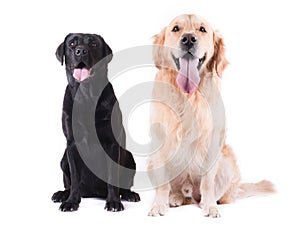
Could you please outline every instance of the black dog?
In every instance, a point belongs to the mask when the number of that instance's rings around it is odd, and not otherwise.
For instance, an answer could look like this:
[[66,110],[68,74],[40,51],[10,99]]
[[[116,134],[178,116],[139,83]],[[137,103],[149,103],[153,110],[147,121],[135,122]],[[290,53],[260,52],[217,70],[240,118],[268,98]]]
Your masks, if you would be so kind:
[[[67,145],[61,163],[61,167],[63,171],[63,179],[65,190],[54,193],[51,199],[55,202],[61,202],[60,211],[70,211],[77,210],[82,197],[95,197],[106,198],[106,203],[105,208],[109,211],[120,211],[124,209],[121,200],[137,202],[141,200],[138,194],[130,190],[133,184],[136,166],[132,154],[125,149],[125,132],[122,123],[122,116],[112,85],[108,82],[107,75],[107,65],[112,58],[112,51],[101,36],[93,34],[68,34],[61,45],[57,48],[56,55],[57,59],[63,64],[65,59],[68,84],[66,88],[63,105],[62,125],[64,134],[67,140]],[[83,123],[83,119],[90,110],[94,115],[94,122],[89,121]],[[97,98],[94,109],[85,104],[96,97]],[[95,129],[97,139],[91,140],[92,132],[90,129]],[[87,111],[78,111],[74,109],[76,105]],[[102,151],[96,147],[97,143],[101,145]],[[97,67],[99,61],[101,61],[101,65]],[[101,86],[94,85],[100,82]],[[79,134],[74,132],[77,128]]]

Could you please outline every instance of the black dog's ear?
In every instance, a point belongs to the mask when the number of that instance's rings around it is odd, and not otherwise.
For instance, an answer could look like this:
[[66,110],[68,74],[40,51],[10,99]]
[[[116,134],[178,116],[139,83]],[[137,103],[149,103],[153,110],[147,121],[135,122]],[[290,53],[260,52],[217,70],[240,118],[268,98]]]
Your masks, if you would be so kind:
[[61,63],[62,66],[64,62],[65,48],[65,41],[61,43],[58,47],[56,51],[56,56],[57,58]]
[[99,38],[103,45],[104,58],[106,59],[107,63],[108,63],[112,60],[113,54],[112,56],[112,51],[111,49],[105,41],[100,35],[95,34],[95,36],[97,36]]
[[107,59],[108,64],[112,59],[113,56],[111,48],[109,47],[107,43],[103,40],[104,42],[105,52],[105,56]]
[[61,63],[62,66],[64,62],[65,50],[65,46],[67,38],[73,33],[69,33],[65,38],[63,42],[59,45],[56,51],[56,56],[57,58]]

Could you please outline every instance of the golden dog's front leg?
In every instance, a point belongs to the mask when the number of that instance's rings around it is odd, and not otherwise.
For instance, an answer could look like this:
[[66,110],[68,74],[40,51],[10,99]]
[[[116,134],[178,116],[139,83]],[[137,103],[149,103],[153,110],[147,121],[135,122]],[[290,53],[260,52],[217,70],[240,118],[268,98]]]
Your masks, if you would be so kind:
[[172,166],[167,163],[170,158],[171,152],[174,152],[174,150],[171,146],[171,141],[166,139],[166,131],[163,124],[152,124],[151,129],[153,141],[154,146],[153,144],[152,148],[155,153],[157,147],[154,142],[160,142],[162,147],[157,152],[152,155],[149,161],[148,169],[148,173],[150,180],[152,184],[156,189],[156,193],[154,201],[151,209],[148,214],[150,216],[162,216],[166,214],[169,208],[169,197],[171,189],[169,171],[170,166]]
[[161,186],[159,186],[156,190],[156,194],[154,202],[150,211],[148,214],[150,216],[162,216],[166,214],[169,208],[169,195],[171,187],[169,183],[166,184]]
[[215,196],[215,179],[217,171],[218,163],[216,163],[206,174],[201,177],[200,193],[201,195],[200,207],[204,209],[203,210],[204,216],[211,217],[215,218],[220,217],[220,214],[217,207],[217,202]]

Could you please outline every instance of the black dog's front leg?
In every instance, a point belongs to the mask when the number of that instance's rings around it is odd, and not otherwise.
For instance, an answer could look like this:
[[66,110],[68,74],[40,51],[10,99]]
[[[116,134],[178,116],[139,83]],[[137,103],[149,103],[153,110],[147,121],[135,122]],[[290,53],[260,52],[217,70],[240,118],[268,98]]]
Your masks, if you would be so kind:
[[121,202],[119,192],[119,188],[116,187],[112,185],[108,184],[108,194],[106,202],[105,209],[108,211],[114,211],[112,212],[120,211],[124,210],[124,207],[122,203]]
[[105,209],[108,211],[114,211],[112,212],[120,211],[124,210],[123,204],[121,202],[119,189],[118,184],[119,186],[119,167],[120,147],[117,145],[113,145],[110,151],[111,155],[107,156],[108,177],[107,185],[108,187],[108,193],[106,201]]
[[65,150],[63,157],[61,161],[61,168],[63,172],[63,178],[65,190],[63,191],[59,191],[53,194],[52,199],[53,202],[63,202],[67,200],[69,196],[70,192],[71,181],[70,178],[70,172],[69,165],[67,157],[67,150]]
[[70,193],[68,199],[61,204],[60,209],[62,211],[74,211],[78,209],[81,198],[79,187],[80,183],[80,168],[78,167],[80,164],[79,159],[80,161],[80,156],[77,150],[76,146],[74,142],[70,143],[68,143],[66,151],[70,172],[70,181],[71,179]]

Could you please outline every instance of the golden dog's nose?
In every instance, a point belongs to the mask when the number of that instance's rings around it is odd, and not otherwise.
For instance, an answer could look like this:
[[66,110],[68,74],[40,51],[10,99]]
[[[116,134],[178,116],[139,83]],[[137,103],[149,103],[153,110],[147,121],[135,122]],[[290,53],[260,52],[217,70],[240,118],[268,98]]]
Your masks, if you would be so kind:
[[197,37],[195,34],[189,33],[185,33],[187,34],[183,34],[180,41],[182,46],[184,46],[188,48],[189,49],[193,47],[198,42]]

